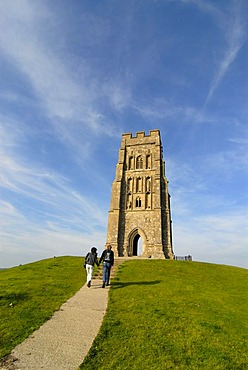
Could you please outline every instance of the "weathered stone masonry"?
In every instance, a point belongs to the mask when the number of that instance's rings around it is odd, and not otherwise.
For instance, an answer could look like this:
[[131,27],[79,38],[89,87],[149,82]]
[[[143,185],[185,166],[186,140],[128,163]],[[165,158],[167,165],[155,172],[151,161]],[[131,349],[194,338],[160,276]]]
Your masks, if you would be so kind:
[[144,132],[138,132],[134,138],[131,133],[123,133],[116,172],[116,176],[112,186],[112,192],[108,224],[108,230],[106,244],[111,244],[116,255],[119,256],[136,256],[138,252],[138,238],[142,238],[142,257],[165,258],[174,259],[172,244],[170,198],[168,191],[168,181],[165,176],[165,167],[163,157],[163,153],[159,130],[151,130],[147,137]]

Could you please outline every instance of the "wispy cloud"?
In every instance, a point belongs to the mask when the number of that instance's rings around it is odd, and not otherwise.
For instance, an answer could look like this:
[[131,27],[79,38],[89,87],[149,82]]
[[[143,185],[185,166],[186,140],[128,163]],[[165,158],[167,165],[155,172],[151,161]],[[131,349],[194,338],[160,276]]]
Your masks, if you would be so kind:
[[248,214],[246,205],[247,201],[247,193],[235,194],[233,192],[232,185],[229,188],[228,183],[232,184],[235,180],[233,174],[239,171],[243,174],[247,171],[247,157],[243,162],[242,154],[244,149],[234,151],[221,152],[214,155],[210,154],[199,159],[198,164],[176,162],[171,159],[167,160],[167,167],[169,175],[169,179],[173,179],[169,186],[171,196],[174,245],[175,255],[193,255],[194,260],[227,264],[247,267],[248,251],[247,247],[248,239],[248,226],[246,221]]
[[236,59],[240,50],[246,41],[247,39],[247,24],[244,16],[247,14],[247,4],[242,0],[227,2],[225,7],[225,11],[219,9],[218,2],[213,4],[204,0],[179,0],[183,3],[196,6],[201,11],[208,14],[213,18],[217,27],[221,30],[223,39],[225,40],[225,45],[220,45],[218,54],[221,56],[217,62],[215,75],[213,76],[205,102],[204,106],[206,107],[211,98],[225,76]]
[[232,63],[233,63],[237,56],[239,51],[243,44],[245,40],[245,34],[244,29],[241,28],[243,27],[237,27],[237,29],[234,25],[233,29],[233,33],[228,41],[228,47],[224,54],[224,56],[219,65],[217,69],[217,71],[211,83],[209,92],[205,102],[205,107],[209,101],[221,82],[225,75],[228,71]]
[[[28,218],[21,213],[20,210],[8,202],[0,201],[0,217],[3,222],[1,225],[1,238],[0,253],[4,255],[4,262],[1,260],[1,267],[6,267],[21,263],[25,263],[59,255],[77,255],[82,256],[86,254],[92,245],[96,245],[101,253],[105,240],[105,234],[91,229],[86,232],[82,227],[77,230],[64,227],[63,222],[48,222],[43,226],[33,218]],[[70,214],[73,218],[70,222],[75,222],[75,216]]]
[[[13,70],[21,73],[22,78],[30,92],[30,97],[26,98],[12,90],[0,91],[2,100],[27,108],[32,116],[34,106],[39,109],[43,121],[41,127],[29,121],[25,114],[4,116],[0,116],[0,134],[1,150],[0,154],[1,192],[2,197],[0,210],[1,228],[1,251],[5,254],[6,264],[13,265],[18,258],[24,262],[55,254],[81,254],[86,253],[90,243],[103,246],[106,232],[106,211],[99,207],[99,201],[95,199],[93,191],[80,193],[71,180],[40,158],[34,158],[28,155],[26,150],[40,134],[40,139],[48,132],[51,144],[49,156],[53,155],[53,146],[61,142],[65,147],[69,147],[75,162],[86,164],[97,143],[97,137],[102,134],[110,137],[116,135],[111,120],[107,120],[95,104],[102,92],[92,75],[91,69],[82,57],[79,66],[74,65],[71,56],[67,59],[63,49],[56,45],[56,34],[46,35],[57,20],[41,3],[35,5],[28,0],[21,3],[17,1],[0,3],[0,48],[2,57],[6,59]],[[15,257],[17,249],[20,257]],[[41,140],[38,145],[45,144]],[[32,121],[37,117],[33,116]]]
[[247,167],[248,159],[248,154],[247,149],[243,146],[238,146],[232,150],[221,151],[217,153],[208,156],[202,161],[208,170],[209,175],[214,172],[220,174],[225,178],[230,178],[235,179],[234,174],[241,173],[248,173],[248,165]]
[[65,67],[46,44],[40,31],[40,27],[47,21],[47,23],[51,22],[51,17],[44,13],[43,7],[39,6],[37,8],[32,6],[31,2],[25,1],[20,7],[20,3],[15,1],[10,3],[4,2],[1,3],[1,35],[0,42],[2,53],[11,60],[14,65],[18,69],[24,74],[35,91],[38,98],[42,100],[44,108],[45,106],[49,115],[63,118],[70,118],[72,115],[72,106],[73,102],[78,101],[78,97],[82,97],[80,90],[76,83],[72,81],[71,77]]
[[191,217],[185,218],[179,222],[175,219],[174,234],[174,247],[176,255],[192,255],[194,260],[195,260],[213,263],[222,263],[239,266],[247,268],[248,251],[247,249],[248,237],[247,239],[248,231],[246,219],[247,219],[247,210],[244,208],[243,210],[234,208],[231,212],[221,213],[215,216],[211,215],[199,216],[197,218]]
[[[21,260],[22,262],[44,258],[48,256],[68,254],[81,255],[85,254],[89,248],[89,244],[99,245],[99,249],[104,245],[106,233],[106,210],[100,209],[93,196],[79,194],[73,187],[68,179],[55,172],[47,172],[31,163],[22,163],[20,159],[5,156],[1,162],[1,195],[10,201],[0,200],[0,210],[1,228],[0,232],[1,244],[1,250],[5,255],[5,263],[12,265]],[[15,254],[18,249],[18,255]]]
[[228,71],[234,61],[237,57],[240,50],[247,39],[247,25],[245,21],[244,15],[247,11],[247,7],[243,1],[232,1],[231,6],[227,7],[225,13],[218,10],[218,3],[214,6],[210,5],[204,1],[194,2],[198,6],[203,10],[207,11],[216,20],[216,25],[220,27],[221,31],[223,32],[223,36],[226,42],[226,47],[222,54],[223,56],[216,68],[216,72],[211,82],[209,91],[205,103],[205,107],[209,101]]
[[0,141],[1,145],[0,156],[0,210],[1,228],[0,232],[1,244],[1,251],[12,260],[11,265],[15,264],[15,250],[19,247],[19,260],[27,261],[42,258],[48,255],[67,253],[71,252],[77,254],[86,252],[87,244],[99,241],[104,242],[106,230],[106,210],[99,207],[99,203],[92,192],[87,192],[85,196],[77,190],[69,178],[43,163],[37,162],[32,157],[27,158],[23,152],[23,147],[28,135],[33,135],[32,129],[23,131],[15,122],[5,119],[1,115],[0,120]]
[[245,198],[240,205],[238,197],[228,196],[224,188],[220,188],[218,192],[213,186],[218,175],[225,182],[228,175],[235,166],[236,159],[223,155],[221,159],[221,163],[215,158],[204,158],[201,168],[193,168],[188,164],[173,163],[171,160],[167,162],[168,171],[172,180],[169,187],[171,196],[173,229],[174,250],[175,254],[181,256],[192,254],[194,260],[215,263],[222,263],[239,266],[247,267],[248,251],[247,247],[248,239],[248,228],[246,220],[248,215]]
[[1,188],[18,194],[19,202],[23,202],[23,209],[27,207],[26,212],[26,218],[28,213],[32,213],[32,205],[25,206],[25,198],[29,198],[30,204],[33,202],[35,208],[40,210],[44,223],[60,221],[64,220],[64,227],[74,229],[79,228],[89,230],[97,225],[103,227],[105,226],[105,217],[89,196],[86,198],[71,187],[69,180],[53,171],[53,173],[49,172],[45,172],[43,168],[37,168],[31,163],[22,163],[20,159],[4,156],[1,162]]
[[155,99],[150,99],[149,104],[146,102],[134,102],[132,106],[134,110],[138,112],[143,118],[147,120],[156,122],[162,120],[168,119],[179,122],[202,123],[216,123],[217,119],[213,116],[204,112],[204,111],[191,106],[176,105],[172,102],[163,98],[159,98]]
[[[103,94],[101,85],[94,77],[95,72],[83,57],[80,59],[80,64],[73,65],[71,56],[67,58],[62,45],[58,46],[56,38],[53,33],[47,37],[52,25],[58,22],[54,15],[48,12],[42,3],[34,5],[31,1],[27,0],[20,5],[19,1],[7,2],[2,2],[0,6],[1,11],[0,34],[0,48],[3,54],[12,64],[18,70],[23,74],[34,93],[34,97],[42,112],[46,114],[49,119],[49,124],[52,124],[59,138],[64,144],[76,149],[77,153],[82,153],[81,157],[85,156],[88,150],[81,145],[84,140],[89,150],[90,135],[97,135],[101,133],[107,136],[113,136],[115,125],[104,114],[98,106],[98,99]],[[116,88],[115,100],[117,105],[121,105],[120,94]],[[5,98],[18,98],[6,91]]]

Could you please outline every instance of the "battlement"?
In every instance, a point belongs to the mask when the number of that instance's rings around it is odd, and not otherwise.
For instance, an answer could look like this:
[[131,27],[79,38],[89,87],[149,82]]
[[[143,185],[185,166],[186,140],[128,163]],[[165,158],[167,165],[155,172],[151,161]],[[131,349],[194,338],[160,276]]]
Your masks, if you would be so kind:
[[126,133],[122,134],[122,138],[125,139],[134,139],[138,138],[153,137],[160,137],[160,131],[157,129],[153,130],[150,130],[149,134],[147,136],[144,131],[141,131],[137,132],[135,136],[132,136],[132,133]]

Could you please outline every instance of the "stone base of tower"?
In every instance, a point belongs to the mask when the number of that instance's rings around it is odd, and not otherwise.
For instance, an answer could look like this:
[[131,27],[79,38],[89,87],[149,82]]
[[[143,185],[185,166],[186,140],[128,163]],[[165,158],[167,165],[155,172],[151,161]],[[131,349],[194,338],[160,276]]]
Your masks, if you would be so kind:
[[166,256],[166,259],[169,259],[174,260],[175,259],[175,255],[170,251],[169,251]]
[[[146,246],[141,255],[137,256],[138,255],[133,255],[132,253],[128,252],[128,248],[121,248],[121,251],[119,247],[115,244],[117,243],[112,243],[112,249],[115,255],[115,257],[140,257],[144,258],[163,259],[169,259],[173,260],[174,259],[174,255],[170,247],[168,251],[168,249],[164,252],[161,247],[161,245],[154,245]],[[108,242],[106,246],[109,244]]]
[[161,244],[160,246],[156,246],[152,245],[153,246],[148,247],[143,251],[141,255],[132,254],[131,252],[128,252],[128,248],[123,248],[121,252],[117,247],[112,245],[112,249],[114,252],[116,257],[140,257],[144,258],[163,259],[174,259],[174,254],[172,253],[167,252],[167,253],[162,250],[161,249]]
[[143,257],[158,259],[165,259],[165,256],[163,252],[155,252],[153,251],[152,253],[148,253],[142,254],[142,258]]

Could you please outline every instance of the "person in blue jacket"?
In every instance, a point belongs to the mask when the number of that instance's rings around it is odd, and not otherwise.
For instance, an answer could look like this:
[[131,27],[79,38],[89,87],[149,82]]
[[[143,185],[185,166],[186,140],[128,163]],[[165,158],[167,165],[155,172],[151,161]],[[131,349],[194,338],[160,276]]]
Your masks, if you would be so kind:
[[109,285],[110,277],[110,273],[111,269],[114,264],[114,253],[112,250],[112,246],[109,244],[105,250],[102,253],[99,263],[101,263],[103,260],[103,275],[102,279],[103,281],[102,288],[105,288],[106,284],[107,286]]

